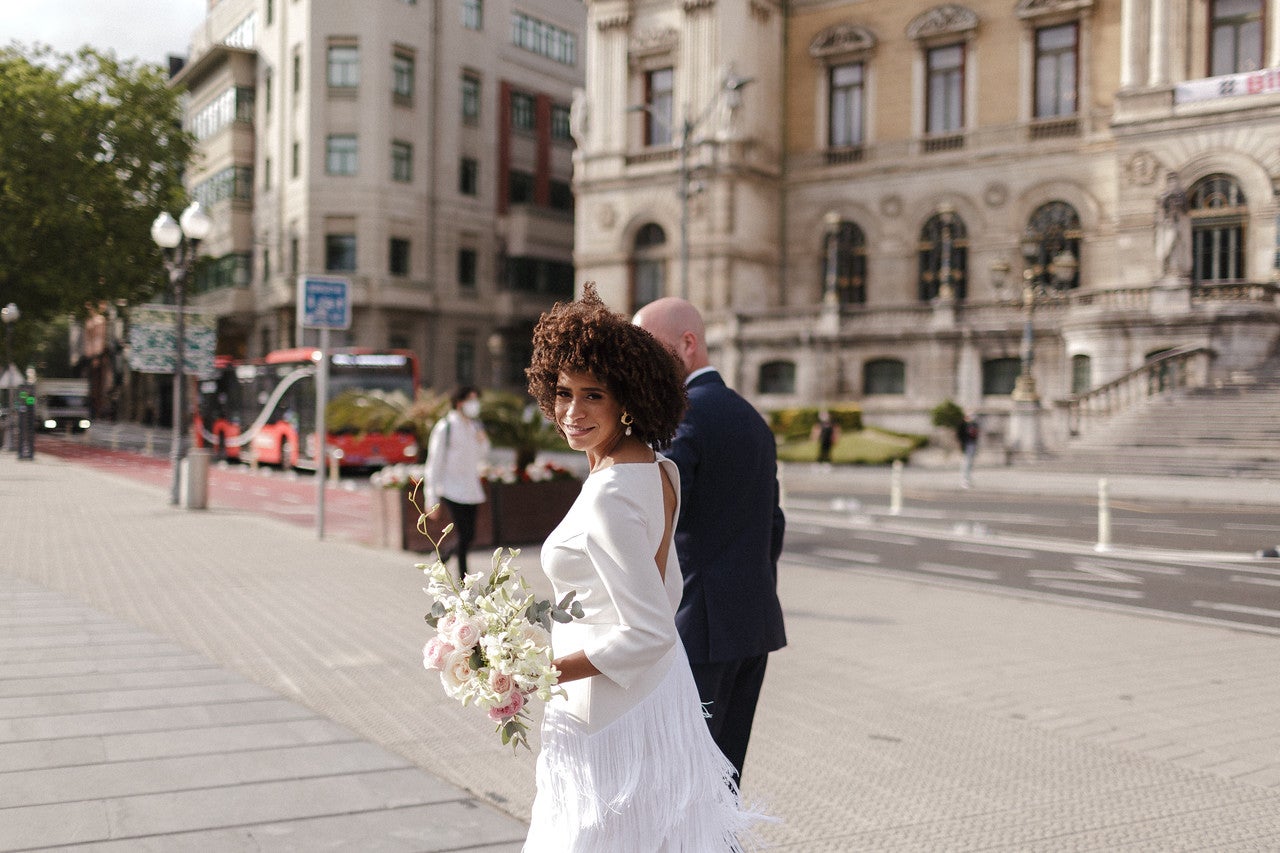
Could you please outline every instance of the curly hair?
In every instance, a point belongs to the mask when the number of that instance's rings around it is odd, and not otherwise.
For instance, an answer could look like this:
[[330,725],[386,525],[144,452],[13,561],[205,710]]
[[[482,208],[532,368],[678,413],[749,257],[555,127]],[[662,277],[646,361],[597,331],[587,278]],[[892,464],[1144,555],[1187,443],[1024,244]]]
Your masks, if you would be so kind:
[[550,311],[543,313],[534,331],[532,362],[526,370],[529,392],[543,413],[555,423],[556,386],[561,372],[588,373],[603,384],[633,418],[633,435],[658,450],[670,445],[687,405],[682,366],[675,353],[624,316],[610,311],[598,296],[593,282],[586,282],[580,300],[556,304]]

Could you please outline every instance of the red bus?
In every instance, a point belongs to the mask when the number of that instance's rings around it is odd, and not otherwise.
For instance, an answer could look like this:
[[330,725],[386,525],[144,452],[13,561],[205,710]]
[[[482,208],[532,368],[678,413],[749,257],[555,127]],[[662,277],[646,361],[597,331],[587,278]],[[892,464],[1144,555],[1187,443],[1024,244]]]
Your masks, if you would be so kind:
[[[201,382],[200,404],[194,433],[197,446],[213,446],[221,458],[246,460],[252,454],[260,463],[315,469],[315,374],[320,351],[312,347],[273,351],[261,360],[242,362],[221,358],[215,361],[216,377]],[[346,348],[330,351],[328,398],[331,402],[350,391],[400,392],[412,401],[419,383],[418,361],[411,351]],[[368,468],[417,460],[419,449],[412,431],[383,434],[330,431],[325,440],[329,452],[341,450],[340,465],[345,468]]]

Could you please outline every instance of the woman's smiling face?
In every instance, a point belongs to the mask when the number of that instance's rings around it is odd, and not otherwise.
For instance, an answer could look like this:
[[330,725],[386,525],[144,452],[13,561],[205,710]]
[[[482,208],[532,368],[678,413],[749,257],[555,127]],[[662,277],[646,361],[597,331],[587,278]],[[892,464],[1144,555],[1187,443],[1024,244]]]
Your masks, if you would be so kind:
[[556,420],[572,449],[587,452],[589,457],[599,458],[612,449],[624,428],[620,421],[624,409],[603,383],[590,374],[561,371],[557,380],[555,404]]

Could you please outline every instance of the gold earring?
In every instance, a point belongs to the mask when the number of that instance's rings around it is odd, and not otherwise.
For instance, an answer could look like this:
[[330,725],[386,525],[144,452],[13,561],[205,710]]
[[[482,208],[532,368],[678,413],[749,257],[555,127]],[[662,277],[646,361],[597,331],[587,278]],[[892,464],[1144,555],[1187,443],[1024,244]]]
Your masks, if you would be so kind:
[[634,421],[633,417],[624,411],[621,417],[620,421],[625,427],[625,435],[629,437],[632,433],[632,425]]

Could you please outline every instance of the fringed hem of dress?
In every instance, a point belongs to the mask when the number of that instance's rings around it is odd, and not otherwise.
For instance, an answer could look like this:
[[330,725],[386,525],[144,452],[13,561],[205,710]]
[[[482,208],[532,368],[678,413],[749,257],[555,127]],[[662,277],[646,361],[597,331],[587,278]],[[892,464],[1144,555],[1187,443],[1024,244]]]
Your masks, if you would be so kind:
[[742,806],[733,778],[733,767],[711,738],[692,676],[683,660],[676,660],[658,686],[625,714],[598,732],[590,733],[580,721],[548,704],[542,727],[542,747],[536,767],[537,792],[524,853],[716,853],[757,849],[759,842],[752,831],[754,824],[774,819]]

